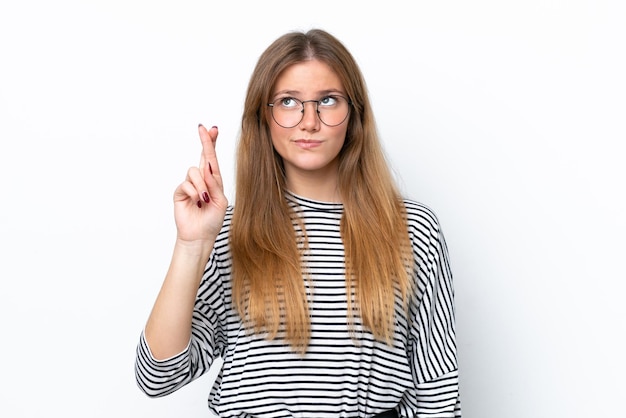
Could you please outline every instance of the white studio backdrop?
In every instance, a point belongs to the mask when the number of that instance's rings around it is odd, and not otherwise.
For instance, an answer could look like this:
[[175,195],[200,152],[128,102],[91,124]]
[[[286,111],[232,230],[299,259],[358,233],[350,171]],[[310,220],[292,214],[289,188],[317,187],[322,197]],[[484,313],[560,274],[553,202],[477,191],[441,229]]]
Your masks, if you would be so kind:
[[218,149],[228,195],[232,198],[234,150],[247,80],[261,51],[278,36],[293,29],[324,28],[335,34],[354,53],[366,77],[384,146],[405,194],[432,207],[439,214],[448,242],[456,285],[459,358],[464,416],[470,418],[518,418],[618,416],[623,410],[625,364],[623,352],[626,213],[625,183],[625,3],[616,1],[356,1],[276,2],[206,1],[38,1],[4,1],[0,6],[0,176],[2,199],[0,222],[0,310],[2,374],[1,417],[210,417],[206,406],[211,374],[163,399],[148,399],[135,386],[133,367],[135,346],[169,262],[175,234],[171,198],[174,189],[200,155],[196,124],[219,125]]

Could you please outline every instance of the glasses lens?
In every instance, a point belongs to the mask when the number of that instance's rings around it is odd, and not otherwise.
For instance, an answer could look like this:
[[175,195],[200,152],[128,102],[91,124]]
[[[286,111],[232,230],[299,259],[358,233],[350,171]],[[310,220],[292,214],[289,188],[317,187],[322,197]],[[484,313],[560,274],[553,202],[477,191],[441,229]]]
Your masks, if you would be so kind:
[[290,128],[299,124],[303,116],[303,103],[295,98],[287,97],[276,100],[273,104],[272,109],[272,115],[277,124],[286,128]]
[[340,96],[328,96],[319,100],[318,109],[318,114],[321,121],[328,126],[335,126],[339,125],[345,121],[349,112],[349,104],[347,100]]
[[[313,102],[313,105],[317,105],[318,116],[323,123],[328,126],[336,126],[341,124],[347,119],[350,109],[350,105],[347,99],[341,96],[326,96],[315,102],[311,101],[306,102]],[[304,104],[299,100],[291,97],[287,97],[276,100],[271,107],[272,116],[277,124],[283,127],[288,128],[294,127],[300,123],[304,115]]]

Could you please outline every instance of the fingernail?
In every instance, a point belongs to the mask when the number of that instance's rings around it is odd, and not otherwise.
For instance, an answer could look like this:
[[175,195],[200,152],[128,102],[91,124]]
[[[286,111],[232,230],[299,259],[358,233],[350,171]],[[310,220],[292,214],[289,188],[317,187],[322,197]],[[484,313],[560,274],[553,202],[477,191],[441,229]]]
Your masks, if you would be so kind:
[[197,205],[200,209],[202,206],[202,204],[200,200],[197,201]]
[[210,200],[208,193],[205,190],[202,195],[203,199],[207,204]]
[[198,129],[199,128],[203,126],[202,123],[199,123],[198,125]]
[[210,162],[208,163],[209,169],[211,174],[213,174],[212,168]]
[[214,126],[211,127],[217,129],[218,129],[218,127],[214,125]]

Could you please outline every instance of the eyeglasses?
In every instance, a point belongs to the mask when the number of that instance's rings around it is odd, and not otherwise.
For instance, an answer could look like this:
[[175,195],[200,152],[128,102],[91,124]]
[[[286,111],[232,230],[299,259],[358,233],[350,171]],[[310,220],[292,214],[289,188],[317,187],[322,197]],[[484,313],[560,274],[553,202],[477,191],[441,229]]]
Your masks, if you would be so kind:
[[291,128],[297,126],[302,120],[304,116],[305,104],[310,102],[316,104],[316,112],[321,122],[330,127],[338,126],[344,122],[348,117],[352,103],[345,97],[338,95],[330,95],[317,100],[308,100],[304,101],[291,97],[284,97],[277,99],[272,103],[268,103],[274,120],[277,124],[284,128]]

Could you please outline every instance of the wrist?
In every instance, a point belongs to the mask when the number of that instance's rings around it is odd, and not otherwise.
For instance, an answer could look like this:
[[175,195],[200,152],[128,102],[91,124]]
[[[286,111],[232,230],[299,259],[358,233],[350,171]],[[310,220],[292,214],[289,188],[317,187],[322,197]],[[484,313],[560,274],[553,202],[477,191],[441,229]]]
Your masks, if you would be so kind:
[[209,240],[185,240],[177,237],[175,244],[175,253],[189,257],[202,257],[206,259],[210,253],[213,247],[214,242]]

